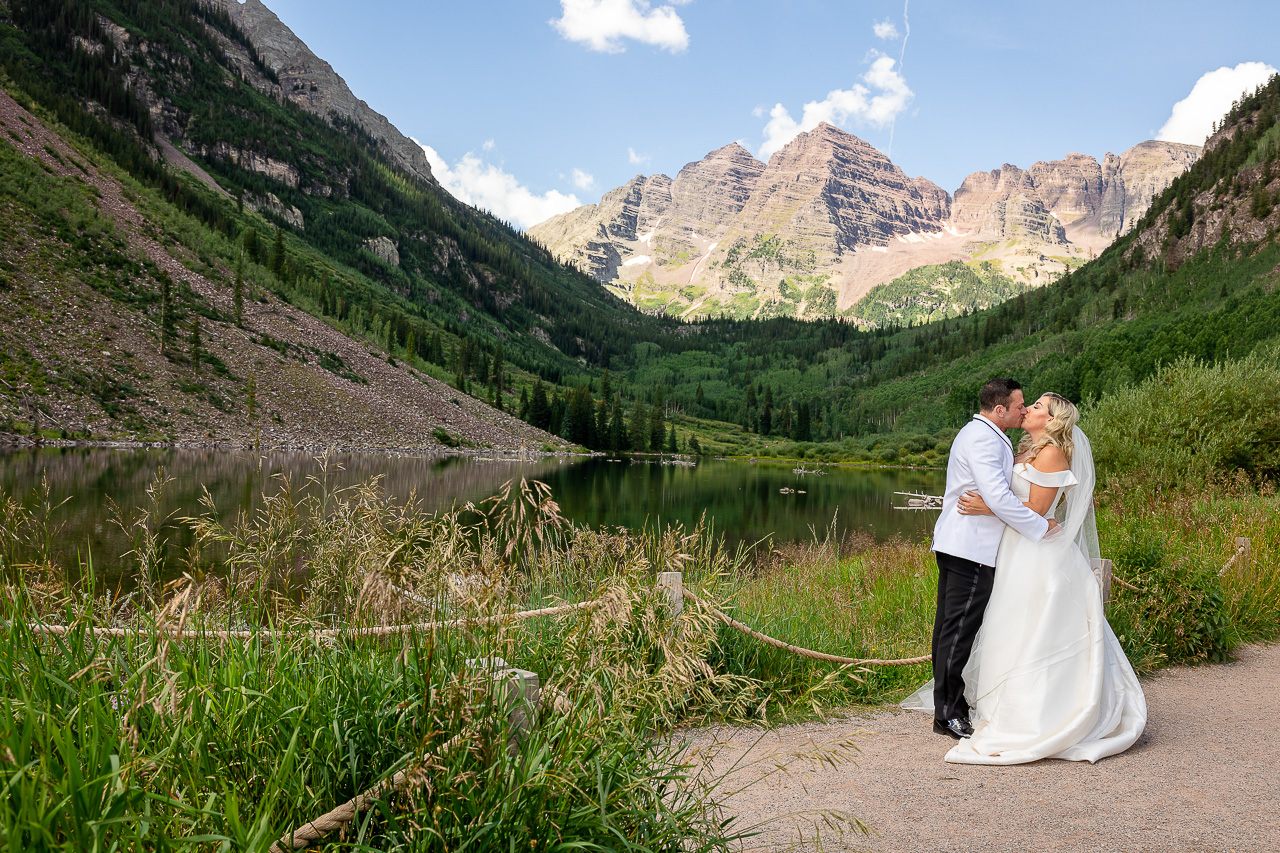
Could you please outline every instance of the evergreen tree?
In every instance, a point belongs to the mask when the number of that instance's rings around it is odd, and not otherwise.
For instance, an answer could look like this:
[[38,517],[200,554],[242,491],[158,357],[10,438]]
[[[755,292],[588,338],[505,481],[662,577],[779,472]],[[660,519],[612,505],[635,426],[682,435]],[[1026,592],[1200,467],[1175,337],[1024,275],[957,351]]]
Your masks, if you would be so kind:
[[553,423],[557,425],[556,434],[565,439],[570,440],[572,426],[571,413],[569,403],[562,390],[558,389],[552,400],[551,406]]
[[261,251],[260,242],[256,230],[250,227],[246,229],[245,234],[243,239],[245,252],[251,263],[261,264]]
[[655,396],[655,402],[650,410],[649,423],[648,447],[655,452],[662,452],[666,435],[664,419],[664,408],[661,389]]
[[690,435],[687,444],[688,452],[693,455],[701,455],[702,450],[696,436]]
[[595,442],[593,446],[599,449],[604,449],[608,447],[610,438],[609,417],[609,398],[601,397],[595,418]]
[[574,443],[586,447],[594,446],[594,408],[589,385],[584,384],[570,391],[569,404],[569,425],[567,438]]
[[552,412],[546,394],[545,384],[539,378],[535,383],[529,403],[529,412],[527,420],[532,426],[545,430],[551,430]]
[[530,400],[527,388],[523,387],[521,389],[518,412],[518,417],[525,422],[530,422]]
[[797,404],[797,413],[793,435],[794,440],[801,442],[808,442],[812,440],[811,431],[811,407],[808,401],[801,400]]
[[436,330],[432,336],[428,352],[428,360],[435,364],[443,366],[444,360],[443,347],[439,330]]
[[270,269],[277,279],[283,282],[285,275],[285,262],[286,258],[281,227],[277,226],[275,236],[270,265]]
[[667,444],[666,449],[668,453],[675,454],[679,452],[676,432],[674,424],[673,422],[670,426],[670,430],[667,439]]
[[705,397],[702,384],[699,382],[696,387],[695,396],[695,402],[700,412],[700,414],[705,405]]
[[649,412],[642,399],[638,395],[634,402],[628,429],[629,446],[636,451],[643,451],[648,449],[650,443]]
[[614,452],[622,452],[628,449],[627,434],[621,394],[617,393],[614,398],[610,419],[608,445],[609,449]]
[[759,421],[759,434],[763,437],[770,435],[772,431],[773,398],[772,387],[766,386],[763,405],[761,409]]
[[500,392],[506,387],[505,364],[503,344],[499,341],[494,355],[491,370],[492,377]]
[[758,405],[758,400],[755,388],[753,383],[748,383],[745,396],[745,409],[742,427],[747,430],[753,430],[756,422],[756,412]]

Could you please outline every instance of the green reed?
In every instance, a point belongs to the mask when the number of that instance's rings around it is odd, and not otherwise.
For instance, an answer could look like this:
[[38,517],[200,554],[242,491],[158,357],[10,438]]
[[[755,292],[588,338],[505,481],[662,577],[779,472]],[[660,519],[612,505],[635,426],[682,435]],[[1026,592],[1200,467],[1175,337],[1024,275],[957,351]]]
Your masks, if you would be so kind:
[[[723,820],[720,785],[669,731],[677,723],[700,719],[743,720],[754,716],[767,690],[753,679],[709,666],[719,636],[713,616],[693,606],[674,619],[653,584],[655,572],[680,568],[714,586],[735,564],[704,532],[672,530],[646,537],[567,526],[537,486],[510,486],[476,521],[474,509],[436,517],[386,502],[374,482],[341,493],[283,488],[258,513],[221,526],[212,511],[184,521],[197,533],[184,576],[149,595],[111,596],[97,589],[90,564],[75,587],[16,561],[20,577],[0,595],[0,614],[11,636],[0,656],[7,714],[0,714],[0,850],[266,850],[276,838],[404,768],[412,780],[324,844],[327,849],[452,850],[456,849],[719,850],[750,832]],[[539,674],[557,700],[513,753],[506,711],[495,704],[489,676],[467,661],[497,656]],[[318,636],[312,627],[418,621],[523,609],[564,599],[598,601],[592,610],[485,629],[422,630],[390,637]],[[260,629],[252,640],[220,638],[216,632],[227,627]],[[109,638],[91,628],[127,625],[137,633]],[[66,637],[36,632],[36,623],[71,626]],[[862,825],[844,815],[822,816],[858,832]],[[176,640],[176,627],[201,634]]]

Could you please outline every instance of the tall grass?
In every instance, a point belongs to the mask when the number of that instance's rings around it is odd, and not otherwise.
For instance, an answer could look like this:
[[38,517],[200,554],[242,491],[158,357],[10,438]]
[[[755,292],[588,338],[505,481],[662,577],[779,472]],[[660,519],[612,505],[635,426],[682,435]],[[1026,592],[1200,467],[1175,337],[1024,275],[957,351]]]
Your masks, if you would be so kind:
[[[258,513],[221,526],[212,512],[186,520],[197,532],[184,575],[151,595],[110,596],[97,589],[89,564],[79,585],[25,583],[31,566],[11,559],[0,610],[11,637],[0,655],[6,712],[0,715],[0,850],[266,850],[276,838],[398,771],[408,770],[410,785],[384,797],[327,846],[368,850],[545,849],[721,850],[751,833],[723,818],[720,786],[686,755],[682,739],[660,736],[681,721],[751,719],[764,701],[766,687],[748,676],[711,666],[718,637],[714,616],[694,606],[673,618],[652,582],[657,571],[681,568],[713,589],[735,562],[702,532],[674,529],[646,537],[569,526],[541,488],[512,486],[482,505],[435,517],[387,502],[374,481],[344,492],[282,488]],[[535,606],[561,597],[599,602],[590,610],[518,624],[473,630],[420,630],[393,638],[316,635],[309,627],[471,616]],[[507,714],[495,701],[488,673],[467,662],[493,656],[538,673],[557,700],[512,752]],[[232,625],[274,629],[249,641],[220,639],[215,631]],[[35,631],[36,621],[71,627],[64,637]],[[154,516],[140,511],[136,530],[145,543]],[[93,628],[131,626],[137,632],[110,638]],[[176,639],[174,627],[200,635]],[[826,816],[857,830],[856,820]]]
[[[374,481],[339,492],[321,479],[306,490],[285,483],[254,513],[223,524],[207,499],[203,513],[187,519],[195,543],[175,567],[153,543],[162,518],[150,508],[116,514],[135,537],[134,556],[150,581],[125,596],[98,589],[90,563],[71,570],[51,564],[50,502],[29,509],[5,502],[0,613],[10,638],[0,651],[4,712],[0,718],[0,850],[265,850],[280,836],[402,769],[410,779],[323,846],[359,850],[551,849],[721,850],[752,831],[723,820],[724,791],[669,733],[690,722],[779,720],[853,702],[895,700],[928,677],[928,665],[855,668],[798,658],[725,627],[707,608],[690,604],[676,617],[653,585],[657,572],[679,570],[700,598],[789,643],[851,657],[908,658],[928,651],[937,573],[925,543],[822,536],[755,558],[726,551],[705,526],[637,534],[571,525],[539,484],[510,484],[488,501],[432,517],[414,501],[393,504]],[[1109,617],[1140,672],[1173,663],[1223,659],[1239,644],[1280,634],[1280,503],[1271,487],[1243,473],[1169,491],[1138,479],[1112,481],[1099,498],[1103,551],[1138,592],[1116,586]],[[476,659],[497,657],[538,674],[556,700],[513,751],[508,719]],[[564,601],[594,601],[593,608],[525,622],[466,629],[420,629],[391,637],[316,634],[311,628],[431,621],[526,609]],[[1254,559],[1220,575],[1239,535],[1253,539]],[[251,641],[220,639],[218,629],[261,629]],[[70,626],[65,637],[37,632],[35,622]],[[111,638],[93,628],[128,625],[136,633]],[[852,817],[826,815],[854,832],[862,828]],[[154,507],[163,491],[163,474],[149,493]],[[176,640],[178,626],[200,636]]]
[[[928,655],[932,628],[937,570],[927,546],[898,539],[880,543],[860,533],[841,541],[831,532],[811,542],[779,546],[749,572],[737,576],[727,596],[737,618],[770,635],[799,646],[846,657],[894,659]],[[876,702],[918,686],[930,677],[928,664],[890,667],[850,667],[818,662],[759,642],[731,628],[722,625],[716,665],[749,676],[769,685],[770,701],[776,714],[811,713],[836,703]]]

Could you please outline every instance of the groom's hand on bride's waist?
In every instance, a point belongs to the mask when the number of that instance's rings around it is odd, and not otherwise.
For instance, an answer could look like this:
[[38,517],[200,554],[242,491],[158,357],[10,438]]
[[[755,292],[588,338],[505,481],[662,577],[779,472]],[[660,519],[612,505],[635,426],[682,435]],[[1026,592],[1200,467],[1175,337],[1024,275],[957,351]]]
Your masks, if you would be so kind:
[[1062,530],[1061,526],[1055,518],[1047,518],[1048,526],[1045,536],[1047,538],[1054,536]]

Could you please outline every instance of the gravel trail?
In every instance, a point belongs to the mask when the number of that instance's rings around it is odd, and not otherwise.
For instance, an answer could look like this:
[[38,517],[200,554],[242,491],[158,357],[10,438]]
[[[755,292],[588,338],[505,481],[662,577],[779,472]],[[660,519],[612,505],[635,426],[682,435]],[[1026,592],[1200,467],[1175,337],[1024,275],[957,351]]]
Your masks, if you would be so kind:
[[[947,765],[942,758],[951,741],[932,733],[927,714],[881,709],[863,717],[785,727],[765,734],[743,729],[700,733],[694,745],[705,745],[718,738],[730,745],[711,765],[723,769],[735,757],[799,751],[854,735],[861,751],[851,763],[836,767],[795,765],[789,774],[777,774],[732,797],[728,810],[748,825],[805,810],[839,810],[858,816],[873,828],[872,836],[848,835],[814,844],[811,820],[803,833],[784,820],[755,842],[766,849],[900,851],[912,853],[949,853],[953,851],[1269,851],[1280,849],[1280,728],[1275,701],[1280,698],[1280,645],[1255,645],[1242,648],[1235,663],[1173,668],[1143,680],[1149,707],[1148,727],[1133,749],[1095,764],[1048,760],[1009,768]],[[740,783],[759,771],[748,767],[730,778]]]

